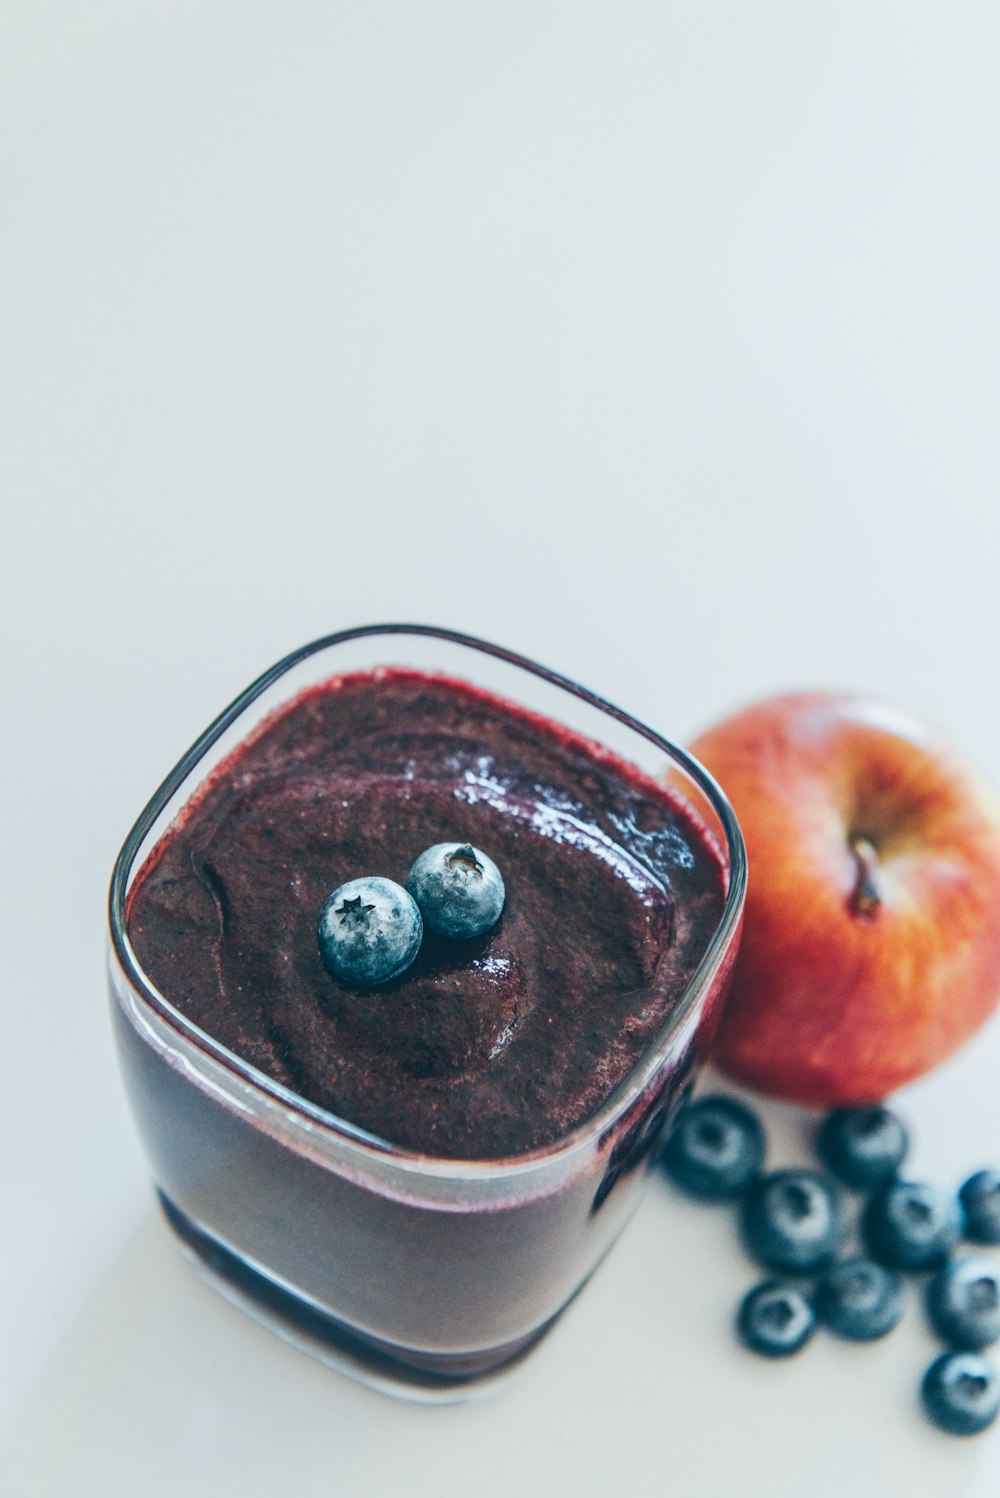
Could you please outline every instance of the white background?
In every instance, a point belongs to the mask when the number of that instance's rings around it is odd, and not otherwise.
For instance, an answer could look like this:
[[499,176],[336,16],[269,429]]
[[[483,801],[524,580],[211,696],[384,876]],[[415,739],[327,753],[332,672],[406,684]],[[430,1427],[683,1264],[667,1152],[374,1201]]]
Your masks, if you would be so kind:
[[[380,1399],[284,1349],[194,1282],[159,1226],[111,1054],[102,978],[105,883],[118,845],[147,794],[210,717],[270,661],[310,637],[357,622],[415,617],[491,636],[583,680],[680,740],[750,697],[798,685],[852,686],[905,702],[946,726],[1000,782],[997,601],[1000,356],[1000,24],[994,4],[638,3],[167,0],[0,0],[0,483],[2,487],[2,1078],[4,1494],[356,1493],[991,1494],[1000,1484],[1000,1434],[961,1444],[924,1427],[912,1391],[934,1348],[915,1311],[889,1342],[867,1352],[819,1341],[792,1367],[765,1367],[734,1347],[725,1323],[749,1277],[727,1220],[654,1193],[603,1270],[514,1387],[488,1405],[426,1411]],[[919,1134],[917,1164],[945,1184],[1000,1155],[997,1025],[903,1102]],[[772,1108],[779,1155],[801,1152],[805,1121]]]

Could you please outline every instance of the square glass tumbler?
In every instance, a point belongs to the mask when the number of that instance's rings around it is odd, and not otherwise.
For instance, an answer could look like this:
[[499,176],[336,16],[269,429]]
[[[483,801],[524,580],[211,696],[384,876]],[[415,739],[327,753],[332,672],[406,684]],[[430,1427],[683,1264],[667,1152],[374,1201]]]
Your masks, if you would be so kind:
[[[213,722],[167,777],[138,818],[117,859],[110,888],[109,979],[115,1035],[129,1097],[165,1212],[191,1260],[221,1291],[292,1342],[368,1382],[424,1399],[468,1397],[514,1363],[545,1332],[599,1263],[636,1207],[650,1160],[692,1080],[712,1033],[735,958],[746,885],[745,847],[732,810],[711,777],[686,752],[592,693],[522,657],[476,639],[424,626],[390,625],[348,630],[306,646],[268,670]],[[126,904],[130,886],[149,853],[212,772],[276,708],[330,677],[388,666],[422,670],[467,681],[598,743],[657,779],[667,778],[716,841],[728,877],[724,908],[694,973],[653,1044],[592,1116],[546,1148],[494,1160],[439,1159],[398,1148],[317,1107],[254,1068],[186,1018],[144,973],[127,939]]]

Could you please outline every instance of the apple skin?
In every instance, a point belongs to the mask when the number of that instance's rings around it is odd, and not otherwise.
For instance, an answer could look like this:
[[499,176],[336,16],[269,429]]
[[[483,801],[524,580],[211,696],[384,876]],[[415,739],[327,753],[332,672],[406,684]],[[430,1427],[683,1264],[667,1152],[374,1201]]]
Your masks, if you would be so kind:
[[946,1058],[984,1022],[1000,999],[1000,800],[978,771],[938,733],[900,710],[856,696],[804,692],[767,700],[738,713],[702,735],[691,747],[729,795],[747,843],[749,876],[743,935],[731,990],[716,1037],[713,1059],[725,1072],[757,1089],[792,1101],[825,1107],[874,1103]]

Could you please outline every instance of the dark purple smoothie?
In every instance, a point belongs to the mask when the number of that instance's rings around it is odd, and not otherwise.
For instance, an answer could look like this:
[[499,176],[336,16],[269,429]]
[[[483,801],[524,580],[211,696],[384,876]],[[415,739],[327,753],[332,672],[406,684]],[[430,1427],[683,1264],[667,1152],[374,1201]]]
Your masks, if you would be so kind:
[[[222,764],[149,857],[128,898],[127,930],[139,963],[169,1002],[231,1051],[311,1102],[397,1146],[452,1159],[498,1159],[548,1146],[591,1115],[627,1075],[668,1019],[718,926],[726,894],[722,861],[707,832],[670,792],[592,743],[492,696],[448,678],[393,670],[339,677],[304,693],[271,717]],[[402,883],[419,852],[441,841],[472,842],[499,864],[508,892],[502,917],[492,931],[470,944],[426,936],[416,963],[391,985],[353,991],[333,981],[319,957],[315,925],[331,890],[362,874],[379,874]]]

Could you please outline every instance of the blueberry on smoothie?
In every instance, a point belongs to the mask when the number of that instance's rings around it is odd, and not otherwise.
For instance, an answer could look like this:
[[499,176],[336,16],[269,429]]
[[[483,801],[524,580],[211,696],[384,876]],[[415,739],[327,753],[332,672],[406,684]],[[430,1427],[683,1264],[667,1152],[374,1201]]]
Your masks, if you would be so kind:
[[663,1150],[661,1162],[668,1175],[686,1191],[706,1201],[730,1200],[742,1194],[759,1174],[765,1154],[765,1138],[763,1128],[753,1112],[735,1099],[713,1095],[698,1099],[683,1110]]
[[931,1364],[924,1377],[921,1390],[924,1406],[931,1420],[942,1429],[952,1434],[971,1435],[983,1431],[995,1420],[1000,1409],[1000,1382],[991,1364],[979,1354],[971,1352],[950,1352],[942,1355]]
[[978,1350],[1000,1340],[1000,1271],[990,1260],[977,1257],[965,1257],[954,1260],[939,1271],[928,1284],[926,1304],[929,1318],[936,1332],[951,1347],[967,1350]]
[[895,1268],[913,1270],[934,1267],[946,1258],[959,1239],[960,1221],[957,1200],[928,1184],[904,1180],[895,1180],[882,1187],[868,1202],[862,1220],[863,1233],[870,1252],[877,1260]]
[[379,877],[361,877],[343,884],[332,893],[323,906],[317,930],[320,953],[325,966],[333,978],[348,986],[373,987],[390,982],[411,965],[421,944],[423,929],[420,911],[409,893],[393,881]]
[[766,1267],[789,1273],[807,1273],[833,1261],[847,1233],[840,1195],[835,1185],[816,1172],[802,1169],[776,1171],[762,1178],[745,1199],[742,1218],[744,1239],[751,1254]]
[[856,1188],[875,1187],[893,1176],[905,1157],[909,1142],[906,1128],[896,1114],[880,1104],[870,1107],[838,1109],[828,1114],[818,1130],[816,1142],[818,1152],[825,1165],[848,1186]]
[[855,1255],[833,1265],[822,1274],[816,1286],[816,1306],[818,1318],[836,1335],[853,1341],[871,1341],[886,1335],[899,1321],[903,1308],[902,1286],[897,1273],[869,1259]]
[[773,1281],[764,1281],[752,1289],[746,1296],[739,1307],[736,1324],[739,1337],[749,1349],[761,1355],[774,1358],[789,1356],[800,1350],[812,1336],[816,1326],[816,1318],[811,1302],[802,1290]]
[[964,1236],[972,1242],[988,1244],[1000,1244],[1000,1170],[985,1169],[977,1172],[965,1181],[958,1193],[962,1210]]
[[470,939],[483,934],[495,924],[503,909],[505,897],[504,881],[495,863],[471,843],[437,843],[422,852],[411,867],[406,887],[417,905],[428,928],[440,936],[455,939]]

